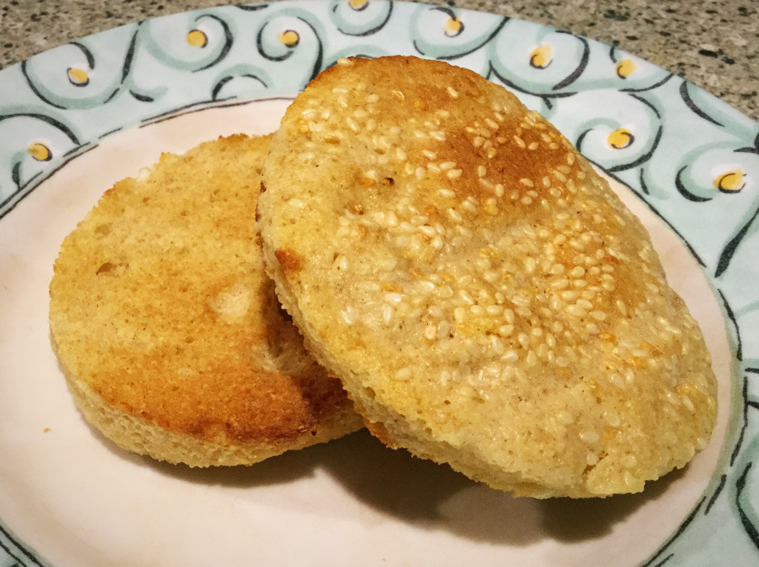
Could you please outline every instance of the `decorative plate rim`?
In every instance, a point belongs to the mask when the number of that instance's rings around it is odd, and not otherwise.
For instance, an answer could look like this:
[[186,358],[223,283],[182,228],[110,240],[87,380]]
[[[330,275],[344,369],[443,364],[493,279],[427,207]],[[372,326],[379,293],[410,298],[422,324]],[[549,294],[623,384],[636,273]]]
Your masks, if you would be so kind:
[[[449,7],[381,0],[295,0],[206,8],[129,24],[70,42],[0,70],[0,133],[15,141],[0,146],[0,222],[37,187],[66,164],[98,146],[102,139],[128,128],[145,126],[187,113],[263,100],[287,98],[303,89],[310,79],[343,56],[397,54],[435,58],[466,66],[511,89],[527,106],[547,115],[593,164],[628,187],[681,238],[703,269],[724,310],[733,349],[732,371],[738,393],[726,440],[730,444],[701,499],[675,532],[643,565],[661,565],[671,560],[701,565],[679,545],[687,536],[717,528],[711,509],[720,504],[746,536],[746,550],[759,550],[759,512],[747,494],[759,481],[753,477],[753,456],[759,443],[759,390],[751,376],[759,374],[759,291],[745,285],[759,277],[759,267],[748,262],[759,241],[759,125],[715,97],[671,73],[619,49],[546,26],[494,14]],[[0,556],[21,565],[47,565],[0,521]],[[521,59],[503,54],[524,54]]]

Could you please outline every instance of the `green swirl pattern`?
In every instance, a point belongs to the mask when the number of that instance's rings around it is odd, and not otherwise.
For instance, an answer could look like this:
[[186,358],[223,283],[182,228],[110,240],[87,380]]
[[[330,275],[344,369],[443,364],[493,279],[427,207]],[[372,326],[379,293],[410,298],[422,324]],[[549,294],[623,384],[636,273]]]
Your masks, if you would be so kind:
[[[50,174],[115,132],[187,111],[235,101],[295,95],[318,73],[345,56],[413,55],[445,60],[471,69],[510,89],[529,107],[548,117],[592,162],[629,187],[683,239],[708,276],[721,301],[732,332],[734,373],[741,391],[742,414],[733,417],[732,455],[715,474],[707,492],[679,529],[644,566],[744,564],[748,556],[759,560],[759,416],[759,262],[759,125],[697,87],[629,53],[552,28],[484,13],[380,0],[327,0],[315,2],[297,1],[222,7],[163,17],[97,34],[56,48],[0,72],[0,219]],[[0,566],[46,564],[0,523]]]

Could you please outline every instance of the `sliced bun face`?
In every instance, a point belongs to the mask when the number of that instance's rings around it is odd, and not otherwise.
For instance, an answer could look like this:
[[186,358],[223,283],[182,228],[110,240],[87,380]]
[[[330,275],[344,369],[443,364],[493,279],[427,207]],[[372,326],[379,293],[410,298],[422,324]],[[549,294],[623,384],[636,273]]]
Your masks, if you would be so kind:
[[266,276],[254,226],[262,165],[270,139],[235,136],[203,144],[182,156],[163,154],[157,165],[138,179],[125,179],[114,186],[63,243],[50,287],[51,341],[76,402],[88,421],[121,447],[165,461],[196,466],[249,464],[286,451],[333,439],[356,430],[362,425],[338,380],[330,377],[304,349],[302,338],[276,300],[272,283]]

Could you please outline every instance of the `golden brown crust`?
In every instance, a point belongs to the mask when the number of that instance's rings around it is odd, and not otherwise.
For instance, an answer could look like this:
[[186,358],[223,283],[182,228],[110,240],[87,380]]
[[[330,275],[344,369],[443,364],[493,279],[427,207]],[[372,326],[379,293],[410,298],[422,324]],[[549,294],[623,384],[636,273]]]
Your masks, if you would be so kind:
[[[338,380],[330,377],[303,349],[301,337],[277,302],[272,283],[266,277],[253,229],[253,218],[258,196],[262,160],[270,139],[235,136],[202,145],[181,157],[165,154],[144,180],[127,179],[114,185],[63,244],[51,285],[51,331],[57,354],[79,399],[100,400],[105,407],[163,430],[168,435],[189,437],[202,445],[232,452],[247,448],[250,458],[342,435],[361,427]],[[199,465],[222,464],[217,457],[193,453],[179,459],[169,444],[148,450],[153,457]],[[236,462],[245,462],[244,455],[236,455]]]
[[[707,443],[716,418],[716,382],[699,328],[668,284],[645,229],[564,137],[540,116],[525,109],[512,94],[471,72],[439,62],[390,56],[371,61],[352,59],[321,74],[292,104],[273,140],[263,173],[267,188],[259,203],[259,228],[264,240],[264,256],[278,294],[320,362],[341,379],[367,421],[384,425],[380,436],[421,456],[429,455],[495,487],[540,497],[563,495],[580,497],[640,491],[645,482],[683,465]],[[275,250],[300,256],[299,270],[288,270]]]

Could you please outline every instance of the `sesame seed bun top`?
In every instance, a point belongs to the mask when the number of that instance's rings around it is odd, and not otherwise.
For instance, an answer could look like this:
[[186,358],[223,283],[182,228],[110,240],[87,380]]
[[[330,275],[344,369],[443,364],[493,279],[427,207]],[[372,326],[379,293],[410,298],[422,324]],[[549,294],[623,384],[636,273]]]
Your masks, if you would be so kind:
[[406,447],[419,456],[447,463],[473,478],[521,495],[586,497],[641,490],[645,482],[683,465],[706,445],[716,418],[715,379],[701,333],[680,298],[670,289],[645,229],[565,138],[537,113],[528,111],[511,93],[470,71],[440,62],[389,56],[375,60],[347,59],[317,77],[289,108],[273,140],[263,173],[266,190],[258,203],[267,269],[277,284],[277,292],[319,360],[342,381],[373,432],[388,445]]

